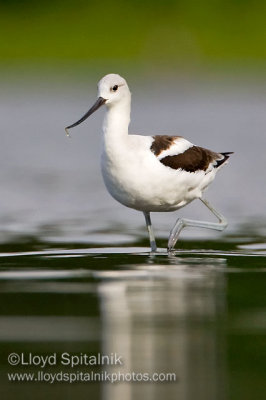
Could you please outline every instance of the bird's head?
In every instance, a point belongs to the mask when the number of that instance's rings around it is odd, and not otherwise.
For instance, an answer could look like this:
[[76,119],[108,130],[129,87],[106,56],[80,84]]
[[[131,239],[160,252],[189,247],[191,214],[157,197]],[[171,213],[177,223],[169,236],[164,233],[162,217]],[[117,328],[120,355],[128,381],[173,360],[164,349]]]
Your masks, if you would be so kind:
[[130,96],[130,92],[126,80],[117,74],[108,74],[101,79],[98,84],[98,97],[105,99],[105,103],[107,106],[111,106],[129,98]]
[[109,108],[117,104],[130,101],[130,97],[131,97],[129,89],[125,79],[120,76],[121,75],[115,74],[108,74],[101,79],[98,83],[98,97],[95,103],[83,117],[73,124],[65,128],[67,135],[68,133],[68,129],[72,128],[78,125],[88,118],[88,117],[104,104]]

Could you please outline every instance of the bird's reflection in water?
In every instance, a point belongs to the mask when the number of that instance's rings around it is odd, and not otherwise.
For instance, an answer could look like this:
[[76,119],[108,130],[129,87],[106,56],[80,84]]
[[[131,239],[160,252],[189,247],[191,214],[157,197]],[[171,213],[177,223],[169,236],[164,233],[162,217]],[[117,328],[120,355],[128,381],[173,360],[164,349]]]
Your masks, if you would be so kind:
[[[150,373],[148,374],[175,372],[176,382],[128,382],[116,384],[103,384],[103,400],[122,399],[126,400],[138,398],[153,399],[160,399],[164,396],[168,399],[196,399],[209,400],[226,398],[225,339],[222,322],[225,315],[225,277],[220,266],[224,261],[220,259],[206,260],[187,259],[177,265],[139,266],[134,270],[125,269],[120,271],[119,279],[108,272],[107,279],[103,279],[99,287],[101,303],[103,354],[117,353],[122,356],[124,366],[110,366],[108,372],[113,373]],[[141,274],[146,271],[145,280]]]

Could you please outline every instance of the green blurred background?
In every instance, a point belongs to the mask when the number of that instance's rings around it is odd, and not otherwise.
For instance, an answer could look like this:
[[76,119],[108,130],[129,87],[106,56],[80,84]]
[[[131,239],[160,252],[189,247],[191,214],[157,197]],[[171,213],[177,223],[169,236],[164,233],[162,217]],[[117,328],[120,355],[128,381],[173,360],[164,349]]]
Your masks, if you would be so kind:
[[182,68],[200,69],[209,66],[235,69],[263,68],[266,60],[266,2],[262,0],[203,0],[199,1],[149,0],[109,1],[63,0],[0,0],[0,61],[3,66],[8,66],[29,63],[46,65],[91,64],[91,67],[106,64],[114,66],[124,64],[134,68],[145,68],[159,70]]

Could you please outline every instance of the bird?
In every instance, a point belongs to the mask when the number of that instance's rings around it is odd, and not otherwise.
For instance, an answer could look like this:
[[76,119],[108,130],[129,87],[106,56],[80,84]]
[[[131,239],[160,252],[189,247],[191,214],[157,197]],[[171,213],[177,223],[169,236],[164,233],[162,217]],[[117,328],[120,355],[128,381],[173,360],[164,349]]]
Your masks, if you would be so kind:
[[139,211],[144,214],[150,242],[151,252],[155,253],[157,249],[156,241],[150,216],[151,212],[168,212],[175,211],[198,199],[216,216],[218,222],[197,221],[185,218],[178,218],[170,232],[167,249],[169,253],[173,252],[178,238],[182,229],[188,226],[212,229],[221,231],[225,229],[228,224],[226,218],[219,212],[203,197],[203,193],[214,179],[216,174],[228,161],[229,157],[234,152],[215,152],[193,144],[182,136],[156,135],[149,136],[133,134],[129,134],[128,129],[130,121],[131,103],[131,93],[125,79],[119,75],[114,73],[104,76],[98,83],[98,95],[95,104],[76,122],[66,127],[65,132],[69,135],[68,130],[80,124],[102,106],[106,106],[106,111],[103,124],[103,142],[101,158],[101,171],[106,188],[113,198],[125,206]]

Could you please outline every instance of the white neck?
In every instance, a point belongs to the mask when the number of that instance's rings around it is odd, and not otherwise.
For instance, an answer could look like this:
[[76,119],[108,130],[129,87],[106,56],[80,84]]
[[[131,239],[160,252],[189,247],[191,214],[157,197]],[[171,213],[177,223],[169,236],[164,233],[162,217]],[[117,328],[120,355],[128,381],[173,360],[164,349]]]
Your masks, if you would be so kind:
[[108,106],[103,125],[104,138],[106,142],[110,140],[116,141],[128,135],[128,128],[130,121],[130,111],[131,101],[130,97],[118,103],[112,105],[108,107]]

